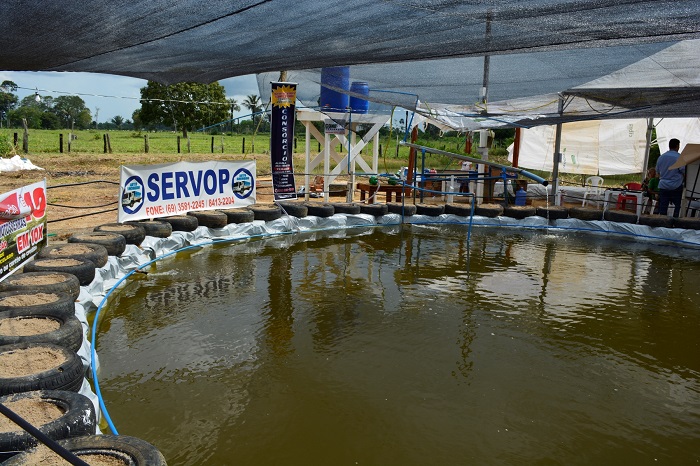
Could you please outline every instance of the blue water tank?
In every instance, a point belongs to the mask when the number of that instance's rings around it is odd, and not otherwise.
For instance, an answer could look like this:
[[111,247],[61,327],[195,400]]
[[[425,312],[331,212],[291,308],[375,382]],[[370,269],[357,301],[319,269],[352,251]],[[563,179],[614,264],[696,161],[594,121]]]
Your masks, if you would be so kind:
[[[349,103],[353,113],[367,114],[369,107],[369,101],[365,99],[357,97],[350,96]],[[359,81],[353,81],[350,87],[351,92],[367,96],[369,95],[369,88],[368,83]]]
[[346,112],[349,105],[349,95],[341,93],[325,86],[325,85],[344,90],[349,90],[350,78],[350,71],[348,66],[340,67],[327,67],[321,69],[321,84],[320,103],[321,111],[342,112]]
[[518,206],[525,206],[526,204],[526,198],[527,194],[525,190],[521,187],[516,193],[515,196],[515,205]]

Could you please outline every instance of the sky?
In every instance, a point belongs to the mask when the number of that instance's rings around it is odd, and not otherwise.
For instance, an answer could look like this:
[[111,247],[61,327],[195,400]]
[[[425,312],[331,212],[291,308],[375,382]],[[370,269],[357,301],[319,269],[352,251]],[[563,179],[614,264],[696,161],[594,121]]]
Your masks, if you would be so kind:
[[[107,122],[118,115],[127,120],[131,120],[132,113],[139,108],[140,88],[146,86],[147,80],[106,74],[62,72],[30,72],[0,71],[0,82],[7,80],[13,81],[19,88],[16,93],[20,100],[26,96],[37,92],[41,95],[56,97],[63,95],[78,95],[85,101],[94,121],[97,114],[97,123]],[[225,89],[227,98],[235,98],[240,105],[247,96],[253,94],[260,96],[255,75],[247,75],[218,81]],[[250,112],[241,105],[241,112],[234,112],[234,117],[246,115]]]

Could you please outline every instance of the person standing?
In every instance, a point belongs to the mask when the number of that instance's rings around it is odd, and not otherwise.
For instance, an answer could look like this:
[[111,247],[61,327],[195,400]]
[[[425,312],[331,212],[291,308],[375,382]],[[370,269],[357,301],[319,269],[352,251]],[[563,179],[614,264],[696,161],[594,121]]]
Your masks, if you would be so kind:
[[685,170],[685,166],[673,169],[669,169],[677,161],[680,156],[679,150],[680,146],[680,141],[674,138],[669,141],[669,150],[664,153],[658,158],[656,166],[656,171],[659,178],[659,215],[667,215],[668,210],[668,206],[671,201],[674,205],[674,210],[673,217],[677,218],[680,214]]

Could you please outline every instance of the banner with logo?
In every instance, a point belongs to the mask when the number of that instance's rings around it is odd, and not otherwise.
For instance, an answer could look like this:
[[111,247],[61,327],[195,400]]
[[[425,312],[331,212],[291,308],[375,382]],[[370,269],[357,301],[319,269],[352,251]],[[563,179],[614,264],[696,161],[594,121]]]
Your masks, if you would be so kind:
[[21,266],[47,244],[46,219],[46,182],[44,180],[0,195],[0,282]]
[[180,162],[168,164],[133,166],[122,166],[120,177],[120,199],[118,211],[118,221],[138,220],[183,214],[189,211],[238,208],[254,204],[256,197],[256,165],[254,161],[239,162],[227,161],[210,161],[208,162]]
[[271,116],[271,140],[270,147],[272,179],[274,196],[274,200],[297,199],[293,167],[293,147],[296,92],[297,83],[272,82],[271,98],[272,107]]

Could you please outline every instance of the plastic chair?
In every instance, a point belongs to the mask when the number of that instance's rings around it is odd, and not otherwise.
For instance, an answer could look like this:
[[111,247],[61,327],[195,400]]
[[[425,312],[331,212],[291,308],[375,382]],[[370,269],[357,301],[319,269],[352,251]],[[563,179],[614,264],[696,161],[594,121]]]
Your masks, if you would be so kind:
[[642,187],[641,183],[632,183],[626,183],[624,186],[625,191],[621,192],[618,196],[616,205],[616,209],[621,210],[626,210],[627,204],[628,201],[632,201],[632,208],[636,211],[637,207],[637,203],[638,197],[635,195],[628,195],[626,192],[627,190],[632,191],[641,191]]
[[604,181],[602,177],[598,176],[591,176],[586,179],[585,184],[586,190],[583,195],[582,207],[586,205],[587,200],[589,196],[594,197],[597,199],[603,194],[604,190],[602,186]]

